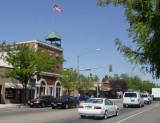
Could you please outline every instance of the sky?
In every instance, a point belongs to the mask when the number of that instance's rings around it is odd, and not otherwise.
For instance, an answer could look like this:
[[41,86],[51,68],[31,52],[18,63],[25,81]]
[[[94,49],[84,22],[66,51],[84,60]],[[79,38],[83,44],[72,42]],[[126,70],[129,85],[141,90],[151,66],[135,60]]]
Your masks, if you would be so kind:
[[[117,49],[114,43],[114,39],[118,37],[122,42],[123,44],[133,46],[135,45],[131,43],[131,39],[128,38],[128,34],[127,29],[129,28],[129,24],[126,20],[124,13],[124,9],[122,6],[118,7],[113,7],[112,5],[105,7],[101,7],[97,5],[98,0],[13,0],[0,0],[0,43],[5,41],[9,44],[16,42],[32,40],[38,40],[46,42],[45,38],[53,29],[61,37],[62,41],[61,41],[64,54],[63,54],[66,61],[63,66],[65,68],[69,68],[71,67],[77,69],[77,58],[79,55],[79,69],[92,68],[91,71],[81,71],[79,72],[87,76],[91,73],[93,75],[97,75],[101,80],[105,75],[114,76],[114,74],[119,74],[126,73],[132,76],[138,75],[142,80],[149,80],[154,83],[159,84],[159,80],[152,79],[152,75],[147,73],[140,72],[140,65],[133,70],[134,65],[130,64]],[[54,4],[60,6],[64,11],[63,13],[57,12],[53,12],[53,8]],[[109,64],[112,64],[112,72],[109,72]],[[97,51],[96,49],[101,49],[101,51]],[[92,69],[97,67],[98,69]]]

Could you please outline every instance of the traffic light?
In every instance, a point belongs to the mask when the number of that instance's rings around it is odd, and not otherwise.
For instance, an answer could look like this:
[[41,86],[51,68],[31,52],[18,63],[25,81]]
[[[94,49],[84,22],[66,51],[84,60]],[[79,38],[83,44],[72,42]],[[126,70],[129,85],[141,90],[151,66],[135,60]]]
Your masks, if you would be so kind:
[[109,72],[112,72],[112,64],[109,64]]

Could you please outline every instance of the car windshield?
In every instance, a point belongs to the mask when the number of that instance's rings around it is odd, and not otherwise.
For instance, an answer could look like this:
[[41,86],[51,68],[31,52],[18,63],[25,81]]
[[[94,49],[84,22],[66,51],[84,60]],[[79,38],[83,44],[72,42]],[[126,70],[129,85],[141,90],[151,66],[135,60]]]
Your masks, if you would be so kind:
[[137,94],[135,93],[125,93],[124,97],[137,97]]
[[84,102],[86,103],[93,103],[102,104],[103,103],[103,99],[89,99]]
[[142,97],[149,97],[146,95],[142,95]]

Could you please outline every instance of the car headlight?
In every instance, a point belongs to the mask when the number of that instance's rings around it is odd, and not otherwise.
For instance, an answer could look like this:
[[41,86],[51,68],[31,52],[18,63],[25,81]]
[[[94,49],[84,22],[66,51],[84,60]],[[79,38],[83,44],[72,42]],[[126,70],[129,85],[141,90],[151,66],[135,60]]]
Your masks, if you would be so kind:
[[35,103],[40,103],[40,101],[35,101]]
[[30,103],[30,101],[27,102]]

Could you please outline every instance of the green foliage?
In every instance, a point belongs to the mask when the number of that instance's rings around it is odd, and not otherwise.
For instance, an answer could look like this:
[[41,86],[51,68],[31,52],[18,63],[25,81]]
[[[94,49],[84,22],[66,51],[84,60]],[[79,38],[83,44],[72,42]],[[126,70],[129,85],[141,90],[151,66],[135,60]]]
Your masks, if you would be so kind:
[[122,75],[115,74],[113,78],[113,80],[125,80],[126,84],[127,82],[128,89],[135,90],[140,90],[141,92],[145,92],[146,91],[150,93],[151,93],[151,89],[156,87],[155,83],[151,82],[148,80],[142,81],[140,77],[138,76],[130,76],[127,74],[120,74]]
[[26,86],[30,77],[43,71],[48,72],[53,72],[55,67],[59,64],[63,63],[63,58],[59,58],[59,60],[57,60],[49,55],[47,51],[41,53],[37,50],[36,52],[35,49],[26,44],[16,44],[10,45],[5,43],[7,42],[3,42],[0,46],[1,50],[1,54],[2,53],[0,58],[7,63],[12,66],[12,69],[8,71],[3,75],[0,76],[6,78],[12,77],[20,81],[22,84]]
[[91,92],[91,88],[94,86],[93,82],[97,81],[98,78],[96,77],[98,76],[92,77],[91,73],[89,77],[88,75],[87,77],[82,74],[81,73],[79,77],[80,79],[79,89],[85,94],[90,94]]
[[67,91],[67,92],[69,96],[71,92],[77,89],[78,74],[76,70],[72,68],[68,68],[70,69],[66,69],[61,71],[61,75],[58,79],[60,82],[61,80],[62,85]]
[[106,82],[109,78],[108,74],[107,76],[106,74],[105,76],[102,80],[102,82]]
[[68,69],[64,69],[61,71],[61,75],[58,79],[60,82],[61,80],[62,85],[67,91],[67,92],[69,96],[71,92],[78,89],[84,93],[87,94],[91,93],[91,90],[90,90],[93,86],[93,82],[99,81],[98,75],[97,77],[96,75],[92,77],[92,74],[91,74],[88,76],[87,77],[82,74],[77,74],[79,73],[75,70],[77,69],[69,68]]
[[113,6],[117,6],[119,5],[123,6],[125,10],[125,14],[126,18],[130,25],[130,27],[128,30],[128,35],[131,39],[132,37],[132,42],[136,44],[136,48],[134,50],[132,47],[123,45],[117,37],[115,40],[115,44],[118,45],[117,51],[118,50],[125,55],[123,56],[129,59],[128,60],[128,61],[133,64],[142,66],[142,69],[145,69],[147,72],[152,73],[154,78],[156,78],[160,76],[160,47],[159,49],[160,43],[160,20],[159,22],[160,16],[160,1],[158,0],[106,0],[104,1],[100,0],[97,4],[101,6],[105,6],[111,4],[115,5]]

